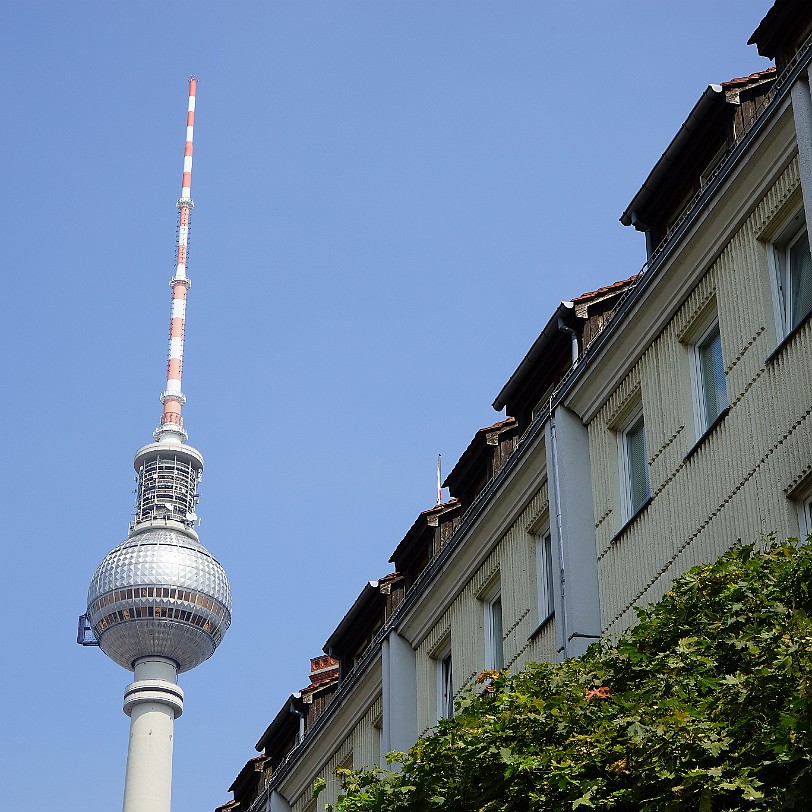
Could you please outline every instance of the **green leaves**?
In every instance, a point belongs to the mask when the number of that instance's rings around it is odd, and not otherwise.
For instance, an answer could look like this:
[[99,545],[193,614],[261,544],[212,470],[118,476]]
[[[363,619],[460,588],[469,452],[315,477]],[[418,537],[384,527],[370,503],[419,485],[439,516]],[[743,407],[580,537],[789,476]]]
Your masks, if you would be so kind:
[[558,665],[534,664],[513,677],[489,672],[458,706],[455,718],[441,721],[433,734],[418,741],[407,754],[394,754],[402,769],[361,771],[344,775],[345,790],[335,806],[336,812],[430,812],[539,812],[587,809],[621,812],[743,812],[747,810],[806,809],[812,788],[812,547],[788,542],[757,551],[752,547],[735,548],[714,565],[692,570],[656,605],[637,612],[641,622],[614,646],[596,643],[584,656]]

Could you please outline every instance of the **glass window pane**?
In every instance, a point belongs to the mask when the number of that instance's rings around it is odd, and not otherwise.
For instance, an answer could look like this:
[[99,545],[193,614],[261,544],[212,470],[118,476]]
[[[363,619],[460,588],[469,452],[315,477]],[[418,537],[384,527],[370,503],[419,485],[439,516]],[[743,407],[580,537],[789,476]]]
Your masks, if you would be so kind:
[[699,354],[702,392],[703,398],[705,430],[711,425],[728,405],[728,402],[719,328],[718,323],[698,348]]
[[542,622],[553,613],[553,576],[551,535],[548,533],[542,536],[537,536],[536,545],[536,556],[539,622]]
[[501,595],[492,601],[490,605],[491,615],[492,657],[492,668],[496,670],[501,670],[504,666],[503,637],[502,607],[501,600]]
[[649,485],[644,423],[642,416],[626,433],[626,443],[628,459],[629,489],[629,499],[630,517],[639,509],[649,496]]
[[547,615],[552,614],[554,610],[553,585],[553,564],[551,536],[549,534],[544,537],[545,560],[546,564],[545,572],[547,583]]
[[441,698],[439,713],[440,717],[450,718],[454,715],[453,700],[452,677],[452,658],[450,653],[441,662],[440,678],[441,680],[441,690],[440,694]]
[[792,245],[788,251],[789,271],[790,300],[789,329],[795,328],[812,309],[812,259],[807,231],[805,229]]

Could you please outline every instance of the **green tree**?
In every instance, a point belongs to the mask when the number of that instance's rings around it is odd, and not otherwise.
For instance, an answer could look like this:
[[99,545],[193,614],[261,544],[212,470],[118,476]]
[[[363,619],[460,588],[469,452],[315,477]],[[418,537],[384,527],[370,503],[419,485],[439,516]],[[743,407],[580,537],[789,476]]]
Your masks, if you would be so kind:
[[343,770],[344,789],[333,812],[421,812],[440,809],[456,812],[511,812],[590,809],[647,812],[666,810],[808,810],[812,804],[812,712],[810,678],[812,671],[812,545],[789,541],[757,550],[752,546],[737,547],[712,565],[696,568],[676,581],[671,591],[656,605],[638,612],[640,623],[616,644],[594,644],[586,654],[558,665],[534,664],[515,676],[483,671],[476,686],[459,701],[455,717],[441,721],[433,733],[419,740],[406,754],[389,754],[401,769]]

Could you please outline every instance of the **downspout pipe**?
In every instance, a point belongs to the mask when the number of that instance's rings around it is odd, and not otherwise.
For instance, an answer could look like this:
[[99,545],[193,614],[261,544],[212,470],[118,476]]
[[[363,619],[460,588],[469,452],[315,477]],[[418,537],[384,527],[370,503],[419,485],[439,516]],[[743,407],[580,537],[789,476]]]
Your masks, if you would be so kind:
[[[553,483],[553,496],[558,545],[559,585],[561,628],[561,639],[562,653],[564,660],[568,658],[568,634],[566,591],[566,576],[564,554],[564,540],[560,485],[560,479],[556,418],[552,396],[549,405],[549,417]],[[570,336],[571,344],[571,358],[573,367],[577,364],[579,356],[578,334],[576,330],[566,324],[560,315],[557,319],[557,326],[558,330]]]
[[299,722],[299,728],[297,738],[297,744],[301,743],[305,735],[305,725],[306,715],[298,708],[293,700],[301,698],[301,693],[297,692],[296,694],[293,694],[288,709],[291,714],[298,716]]
[[562,654],[564,659],[568,659],[568,636],[566,610],[566,578],[564,562],[564,546],[559,477],[558,451],[557,445],[555,415],[553,408],[553,401],[551,397],[549,408],[549,420],[553,474],[553,492],[555,519],[558,539],[559,587],[561,626],[561,638]]

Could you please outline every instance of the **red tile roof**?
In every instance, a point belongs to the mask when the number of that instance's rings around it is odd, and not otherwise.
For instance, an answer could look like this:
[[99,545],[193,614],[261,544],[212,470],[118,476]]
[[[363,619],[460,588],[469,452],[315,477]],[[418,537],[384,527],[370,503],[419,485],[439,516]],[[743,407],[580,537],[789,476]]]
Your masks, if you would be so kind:
[[505,419],[487,427],[481,428],[477,431],[477,434],[483,434],[481,433],[492,431],[506,426],[511,425],[516,422],[515,417],[510,416]]
[[442,502],[430,508],[419,513],[418,518],[446,509],[451,506],[455,505],[458,501],[455,497],[451,497],[447,502]]
[[322,678],[313,682],[309,685],[298,692],[301,695],[308,695],[324,688],[329,687],[337,683],[339,678],[338,669],[337,665],[335,671],[327,674]]
[[734,86],[753,83],[754,82],[763,81],[774,77],[776,73],[776,67],[771,67],[763,71],[757,72],[745,77],[734,78],[726,82],[721,83],[723,88],[728,88]]
[[582,294],[572,300],[575,303],[584,301],[601,296],[614,290],[626,287],[636,280],[640,274],[636,274],[630,278],[612,283],[593,291]]

